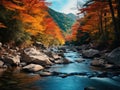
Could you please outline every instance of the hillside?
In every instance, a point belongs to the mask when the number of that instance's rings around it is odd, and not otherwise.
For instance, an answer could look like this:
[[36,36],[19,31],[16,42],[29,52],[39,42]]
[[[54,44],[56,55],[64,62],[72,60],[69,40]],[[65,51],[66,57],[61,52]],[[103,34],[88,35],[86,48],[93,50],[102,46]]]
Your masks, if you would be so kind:
[[76,20],[76,16],[74,14],[70,13],[71,14],[66,14],[55,11],[54,10],[49,8],[48,13],[49,11],[49,13],[58,25],[63,31],[65,31],[69,30],[75,21]]

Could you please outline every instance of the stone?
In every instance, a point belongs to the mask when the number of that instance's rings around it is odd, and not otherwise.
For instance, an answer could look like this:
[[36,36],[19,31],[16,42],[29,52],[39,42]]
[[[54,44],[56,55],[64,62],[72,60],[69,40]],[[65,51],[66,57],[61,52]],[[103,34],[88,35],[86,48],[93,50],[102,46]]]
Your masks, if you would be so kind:
[[27,65],[27,63],[23,62],[21,62],[20,65],[22,67]]
[[52,73],[50,72],[44,71],[39,72],[39,75],[42,76],[52,76]]
[[81,63],[85,61],[84,59],[79,59],[81,60],[74,60],[78,63]]
[[22,56],[22,61],[21,59],[22,62],[31,63],[43,65],[43,66],[48,65],[52,65],[52,63],[47,55],[42,52],[41,52],[35,48],[26,48],[23,53]]
[[0,47],[2,47],[2,43],[0,41]]
[[115,49],[107,55],[106,59],[107,61],[116,65],[120,65],[120,47],[119,47]]
[[63,60],[63,64],[68,64],[73,62],[65,58]]
[[58,59],[62,58],[57,54],[54,54],[52,55],[55,60]]
[[92,60],[90,64],[93,66],[102,67],[106,64],[105,63],[104,59],[96,58],[93,59],[95,60]]
[[2,57],[4,58],[2,58],[4,63],[11,65],[19,65],[20,63],[20,56],[18,55],[13,55],[9,54],[5,56]]
[[105,64],[105,68],[108,69],[113,69],[114,67],[114,65],[110,64]]
[[44,69],[44,67],[40,65],[34,64],[30,64],[28,65],[23,67],[24,72],[25,71],[32,72],[36,72]]
[[0,67],[3,67],[4,63],[4,62],[0,60]]
[[89,49],[87,50],[83,50],[82,53],[83,57],[89,58],[93,58],[94,56],[99,55],[100,52],[97,50],[93,49]]

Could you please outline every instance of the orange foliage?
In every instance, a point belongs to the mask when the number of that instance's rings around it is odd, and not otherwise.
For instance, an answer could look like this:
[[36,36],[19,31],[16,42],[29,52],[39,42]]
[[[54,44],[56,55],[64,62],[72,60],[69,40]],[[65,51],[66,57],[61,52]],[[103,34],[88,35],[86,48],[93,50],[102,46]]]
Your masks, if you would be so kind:
[[[64,44],[65,40],[64,42],[64,38],[59,27],[58,26],[54,21],[49,14],[47,10],[49,8],[46,6],[51,4],[44,1],[46,0],[14,0],[10,1],[6,0],[2,0],[1,3],[4,7],[10,10],[13,10],[18,12],[20,14],[17,16],[12,17],[15,18],[21,21],[22,21],[23,26],[24,30],[34,36],[38,35],[40,33],[48,34],[49,35],[56,38],[61,44]],[[1,23],[1,27],[3,27],[2,25]]]

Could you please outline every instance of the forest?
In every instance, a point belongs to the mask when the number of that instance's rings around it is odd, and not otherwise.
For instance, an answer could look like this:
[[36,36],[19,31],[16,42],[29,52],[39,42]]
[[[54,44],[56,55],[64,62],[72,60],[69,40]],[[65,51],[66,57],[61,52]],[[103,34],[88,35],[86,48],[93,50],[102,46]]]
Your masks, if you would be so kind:
[[[0,0],[0,90],[120,90],[120,0]],[[76,7],[77,11],[76,15],[71,11],[75,8],[69,9],[72,4]],[[54,9],[53,9],[52,5],[56,5]],[[55,8],[59,10],[58,11],[54,10]],[[65,12],[58,12],[62,10]],[[58,8],[62,5],[61,9]],[[76,4],[75,6],[74,1]]]
[[120,21],[120,0],[88,0],[84,5],[80,5],[78,2],[78,7],[79,11],[78,15],[82,14],[83,15],[82,17],[77,19],[76,23],[72,26],[72,34],[69,35],[65,38],[69,41],[72,41],[78,45],[86,43],[90,43],[91,41],[95,47],[103,49],[106,48],[112,48],[119,47],[120,45],[120,25],[119,27]]
[[1,0],[0,3],[0,13],[1,11],[0,18],[0,40],[1,42],[15,45],[18,45],[22,47],[31,45],[33,43],[36,41],[38,41],[42,43],[47,46],[56,45],[61,45],[65,43],[65,40],[61,31],[61,30],[51,17],[48,12],[48,8],[47,6],[51,4],[49,3],[48,3],[43,0]]

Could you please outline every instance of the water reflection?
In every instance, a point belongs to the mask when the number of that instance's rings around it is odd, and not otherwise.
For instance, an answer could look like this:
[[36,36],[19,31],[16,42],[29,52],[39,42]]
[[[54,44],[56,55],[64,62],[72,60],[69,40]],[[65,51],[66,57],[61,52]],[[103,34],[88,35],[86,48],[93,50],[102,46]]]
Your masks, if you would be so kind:
[[40,80],[33,84],[34,87],[35,85],[40,87],[41,89],[38,90],[84,90],[85,86],[86,87],[92,86],[96,88],[96,90],[110,90],[108,89],[113,90],[120,90],[120,87],[117,82],[117,85],[112,84],[114,83],[109,83],[112,81],[108,82],[107,83],[105,79],[104,83],[102,80],[95,79],[94,77],[94,79],[90,79],[86,77],[72,76],[70,77],[65,78],[55,77],[50,77],[44,78],[41,80]]
[[32,89],[37,90],[39,89],[35,87],[30,87],[30,85],[28,84],[33,83],[37,80],[40,80],[40,76],[38,75],[29,75],[21,72],[17,72],[20,70],[16,69],[11,69],[13,70],[10,69],[8,70],[0,72],[2,73],[0,77],[0,90],[34,90]]

